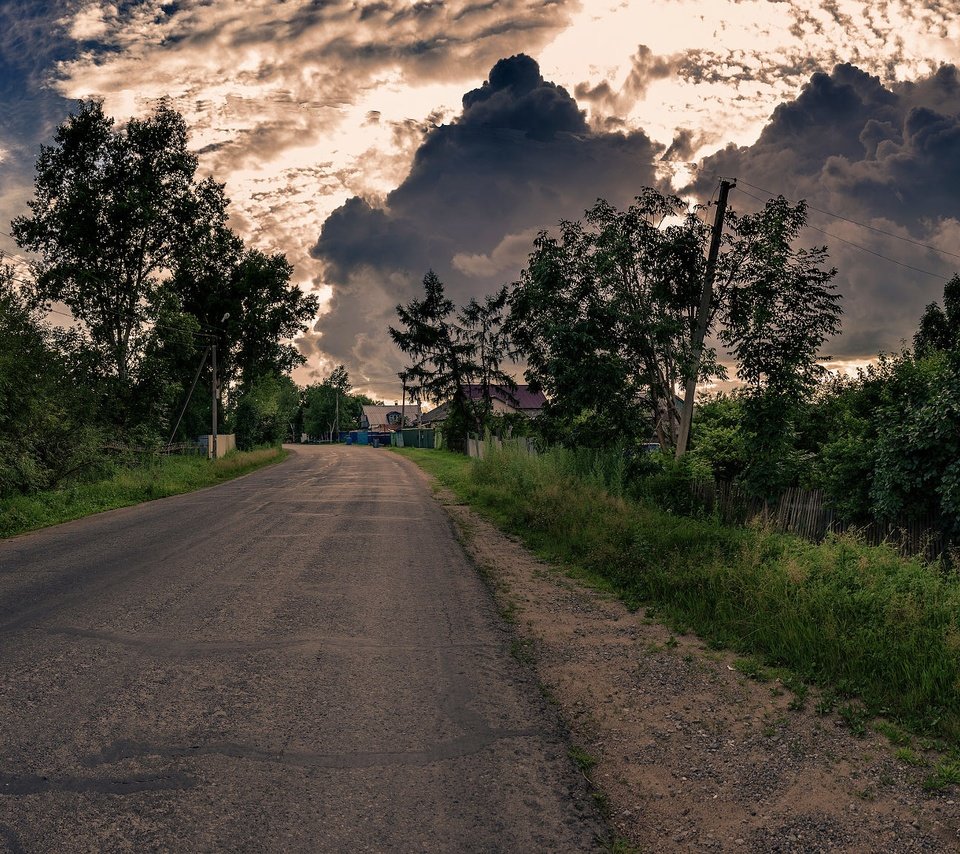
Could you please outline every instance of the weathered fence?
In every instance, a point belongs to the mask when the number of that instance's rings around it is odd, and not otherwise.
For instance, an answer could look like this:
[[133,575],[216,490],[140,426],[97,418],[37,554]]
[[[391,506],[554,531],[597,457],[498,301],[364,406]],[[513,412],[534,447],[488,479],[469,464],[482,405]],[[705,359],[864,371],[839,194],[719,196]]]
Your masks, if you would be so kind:
[[765,502],[747,493],[738,486],[729,482],[697,481],[692,484],[693,497],[705,512],[712,514],[725,523],[743,525],[757,519],[779,530],[795,534],[818,543],[830,533],[854,532],[861,540],[870,545],[889,543],[905,555],[922,555],[928,559],[934,559],[942,554],[948,544],[935,519],[930,517],[903,518],[885,522],[872,521],[863,525],[840,520],[820,489],[806,490],[796,487],[785,490],[777,502]]

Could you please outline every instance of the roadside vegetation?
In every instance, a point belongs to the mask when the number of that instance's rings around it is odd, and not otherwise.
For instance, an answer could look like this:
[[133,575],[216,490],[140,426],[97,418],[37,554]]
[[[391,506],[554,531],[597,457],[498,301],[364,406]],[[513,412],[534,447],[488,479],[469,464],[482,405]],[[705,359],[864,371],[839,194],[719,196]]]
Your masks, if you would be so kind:
[[[544,411],[524,432],[533,433],[542,453],[529,457],[525,443],[488,444],[482,461],[433,452],[406,452],[454,492],[546,559],[613,592],[634,608],[644,604],[676,631],[693,630],[710,644],[738,651],[756,674],[784,667],[799,703],[812,684],[824,687],[824,708],[835,709],[856,733],[872,716],[960,747],[960,575],[956,574],[960,517],[960,277],[946,283],[941,304],[931,303],[920,318],[912,349],[884,355],[852,377],[828,374],[820,349],[839,330],[842,312],[824,247],[797,248],[806,220],[806,206],[772,198],[753,214],[729,213],[714,271],[704,266],[710,230],[686,203],[648,188],[623,212],[600,200],[582,219],[539,234],[520,278],[500,294],[485,335],[495,338],[491,377],[507,355],[524,360],[526,382],[547,394]],[[444,297],[443,286],[431,272],[424,281],[425,298],[396,308],[404,331],[390,330],[422,389],[452,388],[465,365],[477,364],[465,317]],[[817,489],[833,517],[824,541],[815,543],[762,526],[787,490]],[[698,344],[704,323],[709,338],[723,346],[741,384],[732,394],[700,397],[687,446],[678,391],[728,374],[718,351]],[[762,509],[747,526],[721,523],[735,517],[696,497],[705,482]],[[929,561],[865,542],[866,532],[903,530],[917,528]],[[507,435],[491,412],[479,412],[471,431],[479,437]],[[464,431],[463,418],[444,429]]]
[[710,518],[690,518],[655,506],[649,478],[624,480],[621,456],[559,449],[534,457],[505,448],[476,461],[440,451],[403,451],[458,495],[508,532],[516,534],[539,556],[619,595],[632,609],[644,604],[678,632],[693,631],[710,644],[749,655],[764,666],[788,668],[796,685],[816,684],[857,712],[858,721],[879,715],[904,728],[960,746],[960,579],[920,560],[902,558],[891,548],[865,546],[850,536],[831,537],[819,545],[761,528],[729,528]]
[[0,538],[8,537],[104,511],[191,491],[220,483],[283,460],[289,453],[281,448],[272,447],[248,451],[233,452],[215,461],[197,456],[172,456],[153,459],[145,463],[121,462],[103,465],[98,479],[79,481],[63,488],[0,498]]
[[[302,390],[291,379],[290,370],[306,361],[293,341],[314,317],[319,303],[290,280],[294,270],[282,253],[268,254],[250,247],[227,225],[231,213],[222,183],[200,176],[183,118],[162,101],[149,115],[118,125],[96,100],[81,102],[40,151],[30,209],[11,223],[10,232],[26,255],[0,256],[0,537],[104,510],[208,485],[281,457],[281,451],[253,451],[310,433],[318,435],[355,426],[362,397],[354,394],[342,365],[322,381]],[[209,434],[214,398],[218,409],[218,433],[233,433],[241,453],[212,463],[195,456],[198,436]],[[182,460],[162,456],[172,447],[187,454]]]

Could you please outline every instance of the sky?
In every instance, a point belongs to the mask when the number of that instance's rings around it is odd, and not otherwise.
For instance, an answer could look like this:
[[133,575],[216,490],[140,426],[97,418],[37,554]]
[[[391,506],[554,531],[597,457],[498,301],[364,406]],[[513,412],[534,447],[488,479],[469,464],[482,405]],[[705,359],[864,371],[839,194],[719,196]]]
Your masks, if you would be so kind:
[[[298,286],[321,297],[321,314],[297,343],[309,362],[294,377],[305,384],[343,362],[356,386],[384,399],[397,398],[403,358],[386,335],[396,304],[418,296],[425,271],[434,268],[458,303],[517,279],[537,232],[581,215],[598,197],[623,206],[647,184],[705,202],[722,176],[739,178],[730,204],[741,212],[775,193],[809,200],[809,241],[828,245],[844,302],[844,332],[828,344],[831,365],[850,367],[910,340],[925,305],[941,296],[943,284],[960,266],[960,74],[960,6],[953,0],[552,0],[328,0],[171,0],[59,0],[0,0],[0,233],[13,217],[26,211],[38,151],[81,98],[98,97],[117,120],[148,113],[163,96],[186,117],[202,174],[226,183],[234,227],[251,246],[287,253]],[[0,250],[17,251],[8,237],[0,234]]]

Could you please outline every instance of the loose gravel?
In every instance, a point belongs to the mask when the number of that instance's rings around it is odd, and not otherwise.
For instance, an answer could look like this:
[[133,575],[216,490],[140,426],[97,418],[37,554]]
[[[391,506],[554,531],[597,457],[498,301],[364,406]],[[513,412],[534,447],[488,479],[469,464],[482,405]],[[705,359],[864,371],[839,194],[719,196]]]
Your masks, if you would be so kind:
[[520,544],[441,490],[436,493],[461,530],[464,546],[487,578],[504,613],[510,616],[546,695],[558,705],[574,743],[597,761],[589,775],[599,791],[614,834],[641,850],[705,852],[940,852],[960,850],[960,793],[954,787],[930,793],[921,786],[937,756],[917,750],[929,767],[913,767],[896,758],[894,746],[875,731],[857,739],[836,713],[817,714],[815,691],[801,704],[778,681],[758,682],[738,671],[733,654],[711,650],[694,635],[675,635],[643,612],[631,613],[616,598],[586,586],[536,559]]

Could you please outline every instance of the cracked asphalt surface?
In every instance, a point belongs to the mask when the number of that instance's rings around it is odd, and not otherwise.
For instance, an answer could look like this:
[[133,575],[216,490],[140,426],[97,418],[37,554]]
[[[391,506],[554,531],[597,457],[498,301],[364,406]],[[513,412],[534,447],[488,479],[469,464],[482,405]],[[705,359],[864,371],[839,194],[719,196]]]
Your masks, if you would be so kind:
[[572,767],[555,713],[544,701],[532,677],[510,654],[511,635],[455,537],[449,520],[416,467],[386,450],[300,445],[288,461],[218,487],[95,516],[0,543],[0,850],[19,851],[583,851],[599,848],[604,831],[591,808],[584,781]]

